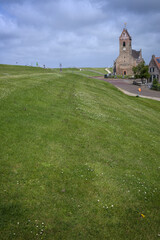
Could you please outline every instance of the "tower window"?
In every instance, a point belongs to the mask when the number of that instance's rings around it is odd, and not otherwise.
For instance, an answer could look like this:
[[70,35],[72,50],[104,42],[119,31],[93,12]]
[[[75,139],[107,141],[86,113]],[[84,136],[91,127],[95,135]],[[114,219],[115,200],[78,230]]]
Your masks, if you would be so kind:
[[124,43],[123,41],[123,47],[127,46],[126,45],[125,41]]

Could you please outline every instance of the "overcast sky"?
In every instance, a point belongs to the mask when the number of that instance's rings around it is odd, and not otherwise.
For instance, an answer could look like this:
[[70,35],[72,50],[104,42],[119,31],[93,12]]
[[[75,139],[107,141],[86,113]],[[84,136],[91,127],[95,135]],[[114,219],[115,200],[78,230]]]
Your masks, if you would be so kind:
[[58,67],[61,62],[63,67],[103,67],[112,66],[114,60],[119,56],[119,37],[126,21],[128,31],[132,37],[132,45],[133,49],[138,50],[142,49],[142,56],[148,65],[152,55],[160,56],[160,0],[70,0],[0,0],[0,63],[13,64],[34,65],[38,62],[40,66],[44,64],[49,67]]

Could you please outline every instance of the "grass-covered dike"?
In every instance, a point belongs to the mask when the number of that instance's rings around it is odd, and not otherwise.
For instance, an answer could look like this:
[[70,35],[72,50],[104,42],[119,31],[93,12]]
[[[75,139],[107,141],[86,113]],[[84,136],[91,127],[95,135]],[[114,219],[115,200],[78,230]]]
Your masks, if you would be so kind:
[[126,96],[109,83],[89,78],[70,69],[64,69],[61,74],[59,70],[14,66],[0,65],[0,131],[1,135],[0,154],[0,240],[27,240],[34,239],[57,240],[61,239],[68,240],[145,240],[154,240],[160,238],[160,216],[159,212],[160,200],[159,186],[160,178],[160,105],[158,101]]

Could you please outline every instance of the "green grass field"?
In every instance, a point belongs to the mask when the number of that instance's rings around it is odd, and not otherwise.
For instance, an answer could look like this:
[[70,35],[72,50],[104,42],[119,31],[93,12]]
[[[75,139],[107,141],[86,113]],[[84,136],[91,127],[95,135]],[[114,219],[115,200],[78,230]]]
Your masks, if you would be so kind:
[[79,75],[66,69],[61,73],[57,70],[15,66],[0,65],[0,131],[1,135],[0,162],[0,240],[32,240],[36,239],[53,240],[152,240],[159,239],[160,231],[160,215],[159,211],[160,201],[160,174],[160,105],[158,101],[126,96],[110,84],[105,82]]
[[[104,69],[106,68],[72,68],[72,69],[70,68],[68,69],[63,69],[63,71],[70,73],[74,73],[84,76],[88,77],[101,76],[105,76],[103,75],[109,73]],[[112,68],[110,68],[108,69],[112,72],[113,71]]]

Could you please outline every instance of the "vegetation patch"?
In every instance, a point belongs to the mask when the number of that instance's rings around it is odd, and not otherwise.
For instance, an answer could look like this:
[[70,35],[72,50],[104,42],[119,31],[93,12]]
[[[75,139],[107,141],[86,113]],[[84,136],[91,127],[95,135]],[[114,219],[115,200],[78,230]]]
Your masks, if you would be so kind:
[[151,89],[154,90],[160,91],[160,84],[157,79],[154,79],[152,85]]
[[136,98],[125,95],[108,83],[80,75],[73,69],[65,69],[61,72],[57,69],[46,69],[27,67],[0,65],[0,99],[1,118],[0,122],[1,140],[0,150],[1,154],[0,171],[1,176],[0,195],[0,210],[1,240],[9,239],[13,240],[44,239],[49,240],[58,239],[85,239],[134,240],[145,239],[156,240],[160,233],[159,222],[159,177],[160,165],[159,161],[160,123],[160,107],[159,102],[142,98]]

